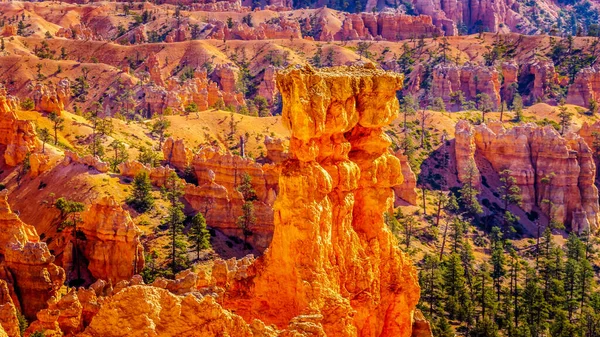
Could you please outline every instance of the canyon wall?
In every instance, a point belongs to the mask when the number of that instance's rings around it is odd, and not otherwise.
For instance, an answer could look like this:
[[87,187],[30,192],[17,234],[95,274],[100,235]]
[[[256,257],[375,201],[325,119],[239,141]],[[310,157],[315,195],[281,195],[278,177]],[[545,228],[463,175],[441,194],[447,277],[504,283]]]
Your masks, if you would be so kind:
[[57,291],[61,288],[65,280],[65,271],[53,263],[55,258],[48,249],[47,244],[41,241],[33,226],[23,223],[19,218],[17,214],[13,213],[7,201],[8,190],[2,190],[0,194],[0,242],[0,252],[2,259],[0,266],[0,278],[6,281],[13,301],[28,319],[35,317],[36,313],[45,307],[47,299],[57,295]]
[[[510,171],[521,191],[522,207],[525,211],[530,211],[536,206],[552,219],[565,224],[573,231],[578,233],[598,227],[598,190],[595,185],[596,167],[593,160],[591,151],[584,138],[569,132],[563,137],[551,126],[541,127],[531,124],[519,125],[507,130],[498,122],[493,122],[488,125],[483,124],[473,127],[463,120],[456,126],[456,157],[457,167],[464,166],[466,162],[473,160],[474,154],[472,144],[476,145],[476,153],[489,161],[496,172]],[[468,143],[470,151],[465,151]]]
[[82,222],[78,229],[85,235],[85,240],[79,240],[78,245],[88,263],[87,268],[95,279],[101,279],[109,281],[115,284],[122,280],[128,280],[134,275],[142,271],[144,267],[144,259],[143,248],[140,241],[141,232],[134,223],[129,213],[118,204],[113,197],[104,197],[92,203],[86,211],[81,214]]
[[4,164],[11,166],[15,166],[21,163],[29,152],[34,152],[41,145],[37,139],[33,122],[19,119],[16,114],[15,111],[18,100],[10,96],[8,96],[4,87],[0,86],[0,143],[4,148]]

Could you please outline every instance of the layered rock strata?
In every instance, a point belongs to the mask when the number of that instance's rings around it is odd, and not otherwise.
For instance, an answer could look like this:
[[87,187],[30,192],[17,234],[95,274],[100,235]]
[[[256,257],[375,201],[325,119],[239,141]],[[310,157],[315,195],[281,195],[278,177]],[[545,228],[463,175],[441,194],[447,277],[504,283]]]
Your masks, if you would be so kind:
[[28,318],[35,317],[36,313],[45,307],[47,299],[56,295],[58,290],[63,284],[65,280],[64,270],[53,263],[55,258],[48,249],[46,243],[42,242],[36,232],[35,228],[22,222],[17,214],[13,213],[7,201],[8,191],[4,190],[0,192],[0,240],[0,252],[2,260],[0,276],[8,283],[14,303],[18,303],[24,315]]
[[87,268],[95,279],[101,279],[116,283],[123,280],[128,280],[144,268],[144,259],[143,248],[140,241],[141,232],[134,223],[129,213],[120,206],[113,197],[104,197],[91,205],[81,216],[82,222],[78,229],[85,235],[85,240],[78,240],[78,246],[88,263]]
[[15,166],[21,163],[25,158],[28,153],[35,152],[40,146],[39,142],[36,137],[34,122],[19,119],[15,112],[16,107],[15,100],[10,96],[8,96],[4,87],[0,86],[0,145],[5,146],[4,155],[4,163],[10,166]]
[[247,318],[253,317],[283,327],[292,322],[314,326],[314,331],[331,336],[410,336],[413,312],[418,298],[419,289],[415,270],[406,256],[398,250],[394,239],[384,224],[384,213],[391,210],[394,199],[393,187],[402,183],[400,162],[388,149],[391,142],[382,129],[397,116],[398,102],[395,95],[402,82],[402,76],[369,68],[341,67],[316,71],[310,68],[288,70],[277,75],[278,86],[283,98],[283,122],[291,131],[290,158],[282,164],[279,186],[280,192],[274,205],[275,229],[272,243],[266,253],[255,263],[257,272],[249,295],[253,300],[243,304],[239,300],[225,301],[225,305],[235,305],[236,312]]
[[[484,124],[473,127],[463,120],[456,126],[456,158],[457,166],[464,166],[473,159],[473,143],[479,154],[489,161],[496,172],[510,171],[521,191],[523,209],[530,212],[536,205],[552,219],[566,224],[573,231],[578,233],[598,227],[598,190],[595,185],[596,168],[592,156],[592,152],[582,137],[570,132],[563,137],[551,126],[541,127],[531,124],[519,125],[507,130],[499,123]],[[465,144],[469,144],[469,151],[465,151]]]

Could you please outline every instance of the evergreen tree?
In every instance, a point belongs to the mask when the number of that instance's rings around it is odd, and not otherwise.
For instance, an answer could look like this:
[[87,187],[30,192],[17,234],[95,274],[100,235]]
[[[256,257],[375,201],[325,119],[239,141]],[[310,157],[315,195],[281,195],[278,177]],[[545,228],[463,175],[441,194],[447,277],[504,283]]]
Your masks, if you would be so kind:
[[183,222],[185,218],[183,211],[184,205],[179,201],[183,194],[183,186],[180,180],[174,172],[171,172],[166,181],[164,189],[164,199],[169,202],[167,225],[169,226],[170,246],[169,258],[171,261],[171,274],[173,276],[180,270],[186,267],[188,263],[187,254],[187,246],[182,237]]
[[460,191],[460,199],[462,206],[467,214],[474,216],[483,212],[483,210],[477,199],[479,192],[475,186],[476,180],[476,175],[477,169],[474,163],[470,163],[465,169],[465,173],[464,176],[466,179]]
[[148,173],[145,171],[140,171],[134,178],[131,193],[127,200],[127,203],[139,212],[143,213],[149,210],[153,207],[154,203],[154,197],[152,194],[152,185]]
[[53,123],[54,137],[54,145],[58,144],[57,132],[64,129],[64,119],[54,112],[53,112],[49,114],[49,118],[52,122]]
[[50,133],[48,129],[47,128],[43,128],[38,130],[38,136],[40,140],[41,140],[43,144],[42,149],[42,153],[45,153],[45,145],[50,139]]
[[204,216],[199,211],[192,219],[191,223],[191,227],[189,232],[189,236],[192,241],[192,248],[196,251],[197,257],[195,258],[200,259],[200,250],[206,249],[210,247],[210,236],[209,232],[206,227],[206,222]]

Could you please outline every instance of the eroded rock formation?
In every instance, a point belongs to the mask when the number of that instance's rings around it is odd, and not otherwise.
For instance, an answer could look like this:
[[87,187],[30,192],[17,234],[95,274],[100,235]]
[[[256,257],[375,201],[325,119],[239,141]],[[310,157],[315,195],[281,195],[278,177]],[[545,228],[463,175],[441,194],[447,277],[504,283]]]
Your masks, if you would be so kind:
[[477,152],[490,162],[496,172],[510,171],[521,191],[523,209],[530,212],[536,205],[552,219],[566,224],[574,231],[580,233],[585,230],[598,228],[598,191],[594,184],[596,173],[596,167],[593,161],[592,152],[582,137],[570,132],[563,137],[551,126],[541,127],[531,124],[519,125],[507,130],[499,123],[484,124],[473,127],[464,121],[460,121],[456,128],[456,156],[457,166],[465,166],[473,157],[464,150],[468,145],[471,150],[474,143]]
[[[277,76],[278,86],[283,98],[283,123],[291,130],[290,159],[283,163],[279,180],[280,193],[274,205],[275,229],[270,249],[257,262],[250,302],[226,299],[225,305],[234,305],[237,312],[248,319],[252,317],[283,327],[295,322],[330,336],[410,336],[413,310],[418,300],[418,287],[415,270],[408,259],[397,249],[391,234],[384,225],[383,214],[392,208],[394,196],[392,187],[402,183],[400,162],[388,149],[391,142],[382,129],[397,116],[398,104],[395,94],[402,84],[402,76],[366,68],[338,68],[316,71],[310,68],[289,70]],[[367,258],[371,263],[362,263]]]
[[447,109],[454,111],[462,110],[462,107],[454,103],[452,99],[452,94],[461,91],[465,100],[477,101],[477,94],[487,94],[491,100],[493,110],[499,108],[500,104],[500,89],[499,74],[497,70],[493,67],[470,65],[461,66],[440,64],[434,67],[431,91],[433,97],[441,97],[444,101]]
[[78,240],[78,246],[88,263],[87,267],[94,278],[107,280],[113,283],[123,280],[128,280],[144,268],[144,259],[143,248],[140,241],[141,232],[134,223],[129,213],[120,206],[113,197],[104,197],[91,205],[81,216],[82,222],[78,229],[85,235],[85,240]]
[[10,166],[15,166],[21,163],[25,158],[27,154],[35,151],[40,145],[36,137],[34,122],[19,119],[15,112],[15,101],[12,97],[7,95],[4,87],[0,86],[0,144],[6,147],[4,153],[4,163]]
[[55,257],[49,251],[46,243],[41,242],[33,226],[23,223],[15,213],[13,213],[7,201],[8,190],[2,190],[0,194],[0,242],[0,253],[3,259],[0,270],[1,278],[8,282],[9,287],[12,291],[11,296],[14,302],[18,303],[24,315],[29,318],[35,317],[36,313],[45,307],[47,299],[56,295],[58,290],[63,284],[65,280],[64,270],[53,263]]
[[580,70],[577,74],[573,83],[569,86],[567,98],[567,103],[581,106],[588,107],[591,100],[598,102],[600,101],[600,67],[596,66],[594,67],[590,67]]
[[238,217],[242,215],[243,195],[236,190],[242,181],[244,174],[248,174],[252,180],[252,185],[256,193],[257,199],[254,203],[257,222],[250,228],[252,235],[248,237],[248,242],[260,251],[267,248],[271,239],[273,231],[273,217],[272,206],[278,190],[277,183],[278,172],[274,166],[268,164],[262,165],[250,159],[231,154],[215,147],[205,147],[196,154],[191,163],[198,181],[198,186],[188,184],[185,189],[185,198],[195,210],[202,212],[206,218],[208,225],[222,231],[226,234],[242,237],[241,230],[237,224]]
[[71,95],[70,83],[67,79],[63,79],[56,85],[53,84],[47,85],[41,83],[37,83],[32,87],[33,95],[33,99],[35,103],[35,109],[40,112],[61,114],[60,113],[65,110],[65,107],[69,102]]

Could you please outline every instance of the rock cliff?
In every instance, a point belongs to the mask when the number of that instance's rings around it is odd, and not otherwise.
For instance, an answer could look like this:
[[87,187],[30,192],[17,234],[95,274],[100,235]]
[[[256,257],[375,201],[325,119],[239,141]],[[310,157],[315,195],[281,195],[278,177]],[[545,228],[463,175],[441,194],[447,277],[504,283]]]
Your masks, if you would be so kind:
[[473,127],[467,127],[464,121],[456,125],[456,156],[457,166],[464,166],[467,161],[472,160],[466,153],[464,144],[474,144],[478,154],[488,160],[496,172],[510,170],[521,190],[522,208],[530,212],[536,205],[551,218],[567,225],[573,231],[580,233],[585,230],[598,228],[598,191],[595,185],[596,167],[592,158],[592,152],[582,137],[570,132],[563,137],[551,126],[541,127],[531,124],[520,125],[507,130],[499,123],[484,124]]
[[37,148],[41,146],[36,137],[35,128],[33,122],[19,119],[15,112],[15,101],[11,96],[7,96],[5,88],[0,85],[0,145],[5,146],[4,155],[4,163],[10,166],[15,166],[21,163],[28,152],[35,152]]
[[260,251],[266,249],[270,243],[273,231],[273,217],[272,206],[278,190],[277,183],[278,171],[271,165],[262,165],[249,158],[243,158],[214,147],[204,147],[193,158],[191,163],[198,181],[198,186],[187,184],[184,197],[194,209],[203,213],[209,226],[219,229],[226,234],[242,237],[241,230],[237,224],[238,217],[242,215],[243,195],[236,190],[242,180],[244,174],[248,174],[252,180],[252,184],[257,196],[254,206],[257,221],[250,229],[253,233],[248,238],[248,242]]
[[1,278],[7,280],[13,301],[18,304],[25,316],[30,319],[46,306],[46,301],[51,297],[56,295],[58,290],[63,284],[65,280],[64,270],[53,263],[55,257],[49,251],[46,243],[41,242],[34,227],[23,223],[15,213],[13,213],[7,201],[8,190],[2,190],[0,194],[0,242],[0,253],[3,259],[0,272]]
[[[317,71],[310,68],[288,70],[277,75],[278,86],[283,98],[283,122],[291,130],[290,159],[283,163],[279,180],[280,192],[274,205],[275,229],[272,243],[266,253],[256,263],[257,275],[253,277],[250,302],[226,299],[225,305],[235,305],[236,312],[249,319],[253,317],[281,327],[287,326],[290,321],[315,326],[314,330],[332,336],[411,336],[412,311],[418,300],[418,287],[415,270],[406,256],[397,249],[391,234],[384,225],[383,214],[393,206],[393,187],[402,183],[400,161],[387,150],[391,142],[381,129],[397,116],[398,104],[395,94],[402,84],[402,76],[366,68],[336,68]],[[371,263],[362,263],[367,258]]]
[[452,111],[458,111],[464,109],[452,101],[452,94],[459,91],[463,93],[465,100],[477,101],[477,94],[486,94],[490,97],[494,110],[499,108],[501,100],[500,95],[501,84],[500,84],[498,71],[493,67],[470,65],[461,66],[440,64],[435,66],[433,70],[433,76],[431,90],[432,97],[440,97],[445,101],[446,108]]
[[590,67],[580,70],[577,74],[573,83],[568,87],[567,103],[581,106],[588,107],[591,100],[595,100],[596,102],[600,102],[600,67],[596,66],[594,67]]
[[88,263],[87,267],[94,278],[108,280],[114,284],[122,280],[128,280],[144,268],[144,259],[143,248],[140,241],[141,232],[134,223],[128,212],[121,207],[112,197],[105,197],[91,204],[86,211],[81,214],[82,222],[78,229],[85,235],[85,240],[78,240],[79,247]]

